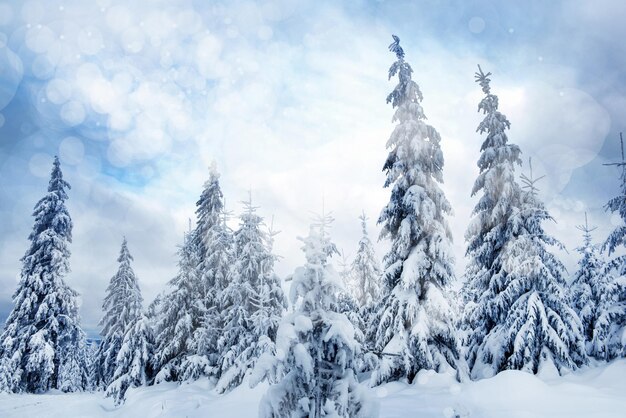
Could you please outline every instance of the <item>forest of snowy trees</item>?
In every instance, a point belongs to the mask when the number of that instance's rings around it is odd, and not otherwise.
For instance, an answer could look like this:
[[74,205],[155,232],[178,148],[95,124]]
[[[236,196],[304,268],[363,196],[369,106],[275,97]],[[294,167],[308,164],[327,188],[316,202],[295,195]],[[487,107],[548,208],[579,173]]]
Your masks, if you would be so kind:
[[[251,196],[244,202],[236,230],[230,228],[217,168],[213,165],[196,205],[196,220],[178,249],[178,272],[154,301],[144,304],[140,279],[133,270],[132,242],[122,239],[118,265],[103,296],[99,343],[87,344],[78,313],[78,294],[64,281],[69,272],[73,222],[66,206],[71,186],[63,179],[59,158],[55,158],[46,195],[33,207],[34,222],[10,313],[0,337],[0,392],[99,391],[121,405],[130,387],[208,378],[217,393],[224,394],[243,384],[253,386],[265,381],[270,384],[259,408],[260,417],[373,417],[378,413],[365,388],[393,381],[413,382],[420,370],[453,373],[459,381],[489,378],[504,370],[520,370],[535,374],[548,367],[560,373],[626,356],[626,255],[626,226],[620,225],[607,238],[593,236],[594,229],[584,217],[576,271],[569,275],[553,250],[564,246],[546,231],[543,224],[554,220],[541,200],[531,164],[522,165],[522,150],[508,139],[509,121],[499,110],[498,98],[491,88],[491,74],[478,67],[475,79],[484,95],[477,106],[484,117],[476,129],[481,138],[478,177],[466,196],[478,198],[465,234],[467,265],[463,279],[455,277],[448,217],[454,212],[442,189],[444,161],[438,130],[427,123],[420,89],[396,35],[389,49],[396,56],[387,76],[399,80],[387,99],[393,110],[394,127],[386,144],[388,152],[383,164],[389,197],[378,218],[380,238],[390,244],[388,253],[379,261],[367,229],[365,212],[359,218],[363,230],[353,259],[337,270],[339,252],[332,239],[332,216],[322,212],[309,226],[308,235],[299,238],[306,262],[286,278],[275,275],[274,230],[258,213]],[[626,222],[626,162],[623,158],[606,170],[617,169],[615,197],[606,204],[607,217],[614,213]],[[452,288],[462,280],[460,293]]]

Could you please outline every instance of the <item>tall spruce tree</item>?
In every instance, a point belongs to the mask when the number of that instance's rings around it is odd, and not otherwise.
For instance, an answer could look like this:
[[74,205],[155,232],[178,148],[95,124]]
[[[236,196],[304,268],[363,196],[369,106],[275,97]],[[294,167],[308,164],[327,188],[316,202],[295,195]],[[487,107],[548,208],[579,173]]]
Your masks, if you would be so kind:
[[210,167],[209,180],[205,182],[202,193],[196,204],[197,223],[195,228],[186,235],[185,241],[179,252],[179,274],[169,284],[170,291],[167,296],[161,299],[156,316],[156,326],[155,330],[157,343],[155,368],[158,372],[156,378],[157,382],[173,380],[180,381],[198,378],[203,375],[216,375],[219,370],[217,366],[217,336],[221,321],[220,300],[225,278],[221,269],[216,269],[216,258],[222,260],[223,254],[221,247],[225,238],[228,242],[230,230],[223,224],[222,215],[224,210],[223,195],[215,162]]
[[117,272],[110,281],[103,306],[105,314],[101,322],[103,339],[98,350],[99,376],[100,383],[106,390],[106,396],[113,397],[116,404],[124,403],[128,388],[145,385],[151,381],[154,355],[153,351],[154,341],[150,322],[143,312],[143,300],[137,279],[131,265],[133,258],[128,249],[126,238],[124,237],[118,259],[119,267]]
[[[211,239],[210,230],[216,225],[220,223],[224,209],[223,193],[220,186],[219,180],[220,176],[214,161],[209,168],[209,180],[205,182],[202,193],[196,204],[196,212],[197,222],[194,237],[195,243],[200,259],[200,263],[204,263],[206,258],[210,256],[209,248],[211,244]],[[205,279],[210,283],[214,279],[208,275]]]
[[498,98],[491,93],[489,73],[485,74],[480,67],[476,79],[485,94],[477,109],[486,115],[476,131],[487,134],[478,163],[480,172],[472,191],[472,196],[482,192],[466,235],[468,243],[467,254],[470,260],[466,271],[467,281],[464,287],[464,296],[466,300],[465,326],[469,328],[468,343],[468,361],[473,378],[487,377],[506,369],[517,369],[536,373],[542,364],[554,364],[559,372],[577,367],[586,361],[580,322],[575,312],[569,307],[563,275],[564,269],[559,260],[547,250],[548,246],[562,246],[559,242],[545,233],[542,226],[543,221],[552,219],[537,196],[534,178],[523,177],[528,190],[522,190],[515,178],[515,165],[521,164],[519,147],[509,143],[506,133],[511,124],[498,109]]
[[[209,169],[209,179],[205,184],[200,198],[196,204],[196,213],[197,221],[195,233],[196,247],[198,254],[198,264],[200,284],[200,290],[204,304],[203,323],[212,328],[219,325],[219,306],[226,283],[223,271],[216,264],[218,258],[224,256],[220,247],[225,244],[224,240],[229,241],[229,237],[224,235],[232,232],[225,226],[227,213],[225,212],[224,197],[219,181],[220,176],[214,161]],[[212,347],[208,350],[214,353],[218,349],[213,342]],[[207,330],[195,329],[200,334],[206,333]]]
[[106,290],[106,294],[103,304],[104,315],[100,323],[102,327],[100,334],[102,338],[96,355],[97,369],[96,375],[98,387],[105,388],[110,384],[117,368],[117,358],[126,332],[141,316],[142,298],[137,279],[131,265],[133,258],[128,249],[127,239],[124,237],[117,260],[119,264],[116,274],[112,277]]
[[375,321],[375,346],[384,355],[379,365],[372,375],[372,385],[402,379],[413,380],[420,368],[441,370],[456,366],[459,355],[459,348],[450,307],[445,290],[453,278],[453,258],[451,248],[451,234],[446,218],[453,211],[439,185],[443,180],[442,173],[444,161],[438,132],[428,124],[421,105],[422,95],[418,86],[412,79],[412,68],[404,59],[405,54],[395,35],[390,49],[398,58],[389,71],[389,78],[399,75],[399,83],[386,99],[396,109],[393,120],[398,122],[386,145],[390,151],[383,168],[387,175],[385,187],[392,187],[390,201],[383,209],[378,220],[382,227],[380,238],[391,240],[391,248],[385,258],[383,298]]
[[[220,283],[223,279],[220,272],[215,270],[215,246],[221,244],[214,241],[221,241],[223,233],[231,231],[224,228],[225,216],[224,198],[219,181],[220,176],[214,161],[210,168],[210,176],[196,205],[197,222],[194,235],[195,247],[198,254],[199,288],[203,302],[203,316],[217,314],[222,291],[224,290],[224,283]],[[212,322],[218,322],[216,317]]]
[[272,273],[275,257],[271,252],[270,236],[262,229],[263,219],[257,214],[251,200],[244,202],[244,212],[240,217],[240,228],[234,233],[235,257],[231,280],[222,295],[225,305],[222,332],[218,344],[221,355],[220,363],[221,375],[217,385],[218,392],[225,392],[239,385],[248,371],[252,369],[258,358],[266,351],[273,352],[274,340],[278,321],[286,304],[278,278]]
[[215,161],[210,166],[209,180],[205,182],[203,190],[199,199],[196,203],[196,211],[197,223],[192,236],[194,249],[197,254],[196,292],[197,296],[195,309],[191,311],[192,335],[186,346],[186,352],[179,367],[178,380],[192,380],[202,376],[214,376],[220,372],[217,366],[217,335],[221,322],[221,313],[219,306],[224,285],[221,271],[215,269],[215,260],[223,255],[220,247],[224,239],[229,240],[230,230],[224,225],[223,216],[225,210],[223,194],[219,182],[220,177]]
[[267,231],[263,233],[263,240],[265,244],[265,254],[262,258],[261,271],[261,280],[257,299],[253,299],[253,304],[256,308],[251,317],[254,327],[259,338],[256,344],[254,357],[258,358],[266,352],[273,354],[275,351],[275,346],[277,330],[283,315],[288,306],[287,299],[282,288],[280,277],[274,271],[274,266],[279,257],[273,253],[274,240],[274,236],[280,233],[273,229],[273,219]]
[[338,312],[345,314],[355,328],[357,341],[363,343],[363,329],[364,325],[360,313],[360,308],[359,303],[356,297],[359,291],[357,282],[348,257],[343,250],[339,250],[339,259],[337,263],[339,276],[341,280],[342,287],[337,296]]
[[231,229],[227,226],[228,212],[222,211],[219,222],[211,226],[207,233],[208,237],[206,241],[207,254],[203,264],[203,274],[211,278],[213,283],[210,297],[215,298],[215,302],[207,305],[200,326],[194,333],[193,342],[193,349],[197,356],[189,356],[186,360],[187,365],[185,369],[189,379],[203,374],[219,378],[221,373],[220,361],[221,357],[218,345],[219,338],[224,328],[224,313],[229,303],[224,299],[223,294],[231,279],[233,270],[234,254],[233,234]]
[[6,374],[0,379],[9,391],[42,393],[50,389],[69,391],[82,390],[87,384],[88,377],[85,353],[84,334],[80,326],[77,301],[79,294],[68,286],[64,279],[70,270],[69,262],[70,252],[69,247],[72,237],[72,221],[65,204],[70,186],[63,178],[59,160],[55,156],[47,193],[34,207],[35,224],[29,237],[30,245],[23,258],[19,285],[13,296],[14,306],[6,321],[5,329],[0,337],[0,363]]
[[146,316],[142,314],[127,326],[116,360],[116,366],[112,380],[106,389],[106,395],[113,398],[116,404],[120,404],[124,402],[126,398],[126,393],[129,388],[143,386],[147,384],[151,381],[153,371],[152,364],[154,341],[153,334],[150,322]]
[[354,325],[358,327],[359,334],[358,336],[363,345],[362,356],[359,360],[359,371],[375,370],[379,362],[378,356],[373,353],[376,345],[376,314],[379,307],[381,291],[381,279],[382,273],[371,241],[368,236],[366,223],[367,218],[364,212],[359,218],[361,222],[362,234],[355,257],[351,265],[351,275],[356,283],[356,299],[355,308],[359,314],[348,314],[349,318]]
[[179,259],[178,263],[179,269],[178,275],[167,284],[170,290],[161,300],[156,317],[156,323],[154,329],[156,341],[154,364],[154,368],[157,372],[156,383],[164,381],[180,381],[185,373],[183,366],[185,359],[192,354],[191,349],[193,342],[194,333],[199,326],[204,314],[204,302],[199,289],[200,277],[197,245],[197,241],[194,236],[195,231],[191,231],[185,235],[184,242],[178,251]]
[[278,331],[278,351],[275,356],[265,355],[252,383],[267,378],[273,383],[261,402],[259,417],[271,418],[305,416],[313,418],[326,417],[375,417],[376,413],[358,382],[355,373],[355,360],[361,348],[355,338],[355,330],[345,315],[337,312],[337,293],[341,287],[340,277],[329,262],[331,256],[339,252],[329,238],[327,229],[333,218],[323,216],[311,226],[310,235],[302,240],[307,263],[293,273],[290,299],[295,310],[283,319]]
[[606,263],[600,253],[598,245],[593,244],[591,234],[596,228],[588,225],[586,212],[585,214],[585,224],[576,227],[583,233],[583,244],[576,249],[580,256],[578,263],[578,268],[574,274],[570,289],[570,298],[574,309],[580,318],[584,337],[587,343],[587,351],[589,355],[596,357],[603,357],[602,344],[597,344],[597,338],[596,325],[605,305],[606,300],[605,293],[609,284]]
[[[593,341],[594,350],[597,357],[608,360],[626,356],[626,256],[620,255],[609,260],[607,267],[608,283],[604,293]],[[624,157],[624,148],[622,135],[620,132],[621,152],[622,162],[606,164],[617,167],[621,170],[620,177],[620,194],[609,201],[604,208],[608,211],[619,214],[622,220],[622,225],[616,227],[607,238],[602,248],[608,251],[609,258],[617,249],[623,249],[626,245],[626,192],[626,161]]]
[[465,236],[467,243],[466,255],[469,259],[466,271],[466,282],[463,288],[463,295],[466,302],[464,324],[469,330],[467,345],[467,357],[470,370],[475,365],[479,348],[488,334],[500,320],[501,312],[491,310],[491,301],[502,289],[492,290],[491,281],[503,279],[501,255],[504,245],[519,234],[519,228],[512,220],[520,210],[522,197],[522,190],[515,178],[515,165],[521,165],[520,150],[517,145],[509,143],[506,130],[510,128],[510,123],[504,114],[498,111],[498,97],[491,93],[489,74],[484,74],[481,68],[475,77],[485,95],[477,108],[486,115],[477,128],[477,133],[488,134],[481,147],[481,155],[478,161],[480,172],[474,184],[471,195],[482,194],[472,213],[473,216]]
[[357,284],[356,289],[356,297],[361,307],[367,307],[373,304],[373,302],[379,298],[380,294],[380,283],[381,273],[379,265],[375,255],[375,251],[367,232],[367,218],[364,212],[360,217],[362,232],[362,236],[359,242],[356,254],[351,266],[351,270]]

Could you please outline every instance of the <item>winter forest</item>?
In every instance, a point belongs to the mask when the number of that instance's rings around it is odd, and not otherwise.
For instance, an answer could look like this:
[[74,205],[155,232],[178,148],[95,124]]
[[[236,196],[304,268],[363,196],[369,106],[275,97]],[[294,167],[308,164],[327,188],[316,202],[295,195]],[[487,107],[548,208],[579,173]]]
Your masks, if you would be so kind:
[[[541,54],[526,71],[518,71],[525,54],[496,38],[522,32],[525,44],[543,45],[529,34],[534,24],[508,26],[522,10],[476,1],[475,14],[435,1],[371,3],[281,2],[195,5],[190,2],[156,2],[163,10],[103,0],[94,8],[75,2],[0,2],[0,217],[6,219],[0,233],[0,319],[0,416],[5,417],[359,417],[618,417],[626,415],[626,164],[621,129],[626,118],[622,75],[612,72],[582,93],[583,78]],[[626,14],[624,6],[603,0],[594,22]],[[469,52],[434,52],[436,44],[468,38]],[[609,40],[590,31],[585,52],[599,55]],[[529,0],[527,9],[563,17],[565,12]],[[442,10],[425,13],[422,29],[410,28],[410,18],[433,6]],[[354,111],[332,101],[343,94],[365,107]],[[302,47],[316,51],[300,55],[291,38],[307,28]],[[447,25],[462,20],[464,35],[436,29]],[[343,40],[336,31],[370,28]],[[563,28],[589,11],[556,22]],[[292,149],[277,137],[303,144]],[[342,179],[329,174],[352,171]]]

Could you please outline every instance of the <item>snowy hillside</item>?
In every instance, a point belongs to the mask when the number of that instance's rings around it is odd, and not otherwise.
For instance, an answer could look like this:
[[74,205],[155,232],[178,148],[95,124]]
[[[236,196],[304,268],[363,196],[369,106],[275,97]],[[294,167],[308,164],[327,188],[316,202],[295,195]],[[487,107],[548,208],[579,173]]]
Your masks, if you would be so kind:
[[[502,418],[577,417],[612,418],[623,417],[626,410],[626,360],[618,360],[606,366],[590,368],[561,377],[539,377],[519,371],[505,371],[492,378],[461,384],[448,376],[425,371],[419,373],[415,383],[411,385],[395,382],[371,389],[370,394],[379,400],[381,418],[432,417],[453,417],[455,412],[460,417]],[[210,389],[207,379],[188,384],[167,383],[130,390],[125,404],[116,408],[111,399],[104,398],[102,393],[63,394],[59,392],[42,395],[0,395],[0,416],[4,418],[31,417],[51,418],[98,417],[140,417],[144,418],[169,417],[175,418],[188,417],[252,418],[257,416],[257,405],[266,388],[266,383],[249,390],[244,385],[225,395],[218,395]]]

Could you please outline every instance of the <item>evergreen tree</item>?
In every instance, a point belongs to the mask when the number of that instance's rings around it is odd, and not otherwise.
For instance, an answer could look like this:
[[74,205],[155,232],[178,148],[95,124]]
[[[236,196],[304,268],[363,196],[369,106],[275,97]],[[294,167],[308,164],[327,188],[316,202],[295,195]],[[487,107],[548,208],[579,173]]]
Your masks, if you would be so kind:
[[356,290],[356,297],[361,307],[367,307],[373,304],[373,302],[379,298],[380,294],[380,281],[381,273],[379,265],[375,255],[374,247],[368,236],[366,223],[367,218],[364,212],[360,217],[362,229],[362,237],[359,242],[357,251],[351,267],[352,273],[357,283]]
[[55,157],[47,194],[34,207],[35,224],[29,237],[30,245],[23,258],[19,285],[13,296],[14,307],[8,317],[0,341],[0,361],[5,371],[10,371],[10,376],[0,377],[10,391],[40,393],[52,389],[67,391],[83,390],[87,383],[87,373],[84,349],[84,333],[80,327],[77,302],[78,294],[65,283],[64,277],[69,271],[69,264],[72,222],[65,203],[68,198],[66,190],[71,187],[63,178],[58,158]]
[[264,356],[276,355],[276,347],[277,331],[284,313],[288,306],[286,297],[282,288],[281,280],[274,272],[274,265],[278,257],[272,253],[274,240],[274,236],[278,233],[273,230],[273,218],[272,223],[266,235],[268,255],[264,259],[262,267],[262,279],[259,291],[258,299],[253,300],[253,304],[257,309],[252,313],[251,318],[258,339],[253,347],[252,358],[256,360],[248,366],[251,370],[258,360]]
[[141,307],[143,302],[137,279],[131,265],[133,258],[129,251],[126,238],[124,238],[121,246],[120,253],[117,259],[119,266],[117,272],[111,279],[106,291],[103,307],[104,316],[100,322],[102,329],[100,334],[102,338],[96,355],[97,367],[97,386],[104,388],[112,381],[117,365],[117,358],[125,334],[130,325],[134,324],[141,317]]
[[125,332],[120,349],[117,355],[116,362],[116,366],[112,382],[106,387],[106,395],[113,398],[116,404],[120,404],[124,402],[128,388],[143,386],[149,383],[152,373],[151,361],[153,354],[153,336],[149,321],[143,314],[133,322],[130,323]]
[[[563,248],[562,244],[545,233],[541,223],[547,220],[553,220],[538,197],[530,165],[530,177],[522,176],[526,190],[522,195],[521,210],[511,221],[520,226],[520,233],[504,247],[501,256],[504,281],[496,279],[494,283],[501,291],[490,303],[491,310],[502,313],[502,322],[495,325],[478,351],[478,360],[472,373],[475,377],[492,375],[503,369],[513,369],[536,373],[545,365],[556,368],[560,374],[565,370],[576,368],[587,361],[580,320],[573,309],[569,306],[564,276],[565,268],[557,258],[547,250],[548,245]],[[488,358],[488,364],[481,370],[480,363]]]
[[462,291],[466,302],[464,327],[469,328],[467,353],[469,367],[473,368],[476,362],[479,348],[495,325],[502,321],[500,312],[491,310],[492,301],[501,290],[501,286],[493,290],[492,281],[504,279],[501,254],[506,243],[513,240],[519,233],[517,224],[512,221],[520,210],[522,197],[522,190],[515,178],[515,165],[521,165],[520,150],[517,145],[509,143],[506,131],[511,126],[506,116],[498,111],[498,97],[491,93],[489,74],[484,74],[480,67],[476,79],[485,94],[477,108],[486,115],[477,128],[478,132],[487,136],[481,147],[481,155],[478,161],[480,172],[472,190],[471,196],[483,193],[473,211],[473,216],[465,236],[468,243],[466,254],[469,260],[466,270],[467,280]]
[[[196,204],[197,223],[194,235],[195,244],[198,255],[198,266],[200,277],[200,287],[201,297],[204,302],[203,315],[217,314],[222,292],[225,287],[223,273],[216,270],[215,247],[223,245],[224,233],[230,232],[225,225],[225,211],[223,194],[220,187],[216,163],[211,163],[209,180],[205,183],[203,192]],[[213,318],[213,322],[219,322],[217,318]]]
[[[609,260],[607,267],[608,282],[601,301],[600,312],[594,333],[593,344],[594,351],[596,356],[607,360],[626,356],[626,256],[622,255]],[[609,257],[617,250],[626,246],[626,204],[626,162],[624,154],[622,134],[620,134],[622,161],[618,163],[606,164],[616,166],[621,169],[620,179],[621,183],[619,195],[609,200],[605,207],[606,210],[619,214],[623,223],[612,232],[603,245],[603,249],[608,250]]]
[[154,367],[157,371],[156,384],[165,381],[181,381],[185,372],[181,367],[187,356],[193,354],[192,350],[194,333],[199,326],[204,314],[204,301],[201,297],[201,293],[198,287],[200,282],[198,266],[198,258],[197,241],[194,236],[194,230],[185,235],[184,243],[179,249],[179,271],[176,277],[167,284],[170,290],[161,300],[156,318],[155,331],[156,341]]
[[217,333],[221,323],[220,299],[225,286],[221,271],[216,271],[215,260],[223,255],[220,247],[224,239],[229,240],[229,229],[223,224],[222,217],[224,210],[223,194],[220,187],[219,178],[215,162],[210,166],[210,177],[206,183],[199,199],[196,203],[197,224],[192,236],[194,250],[196,254],[197,271],[194,275],[194,286],[190,289],[196,296],[193,310],[189,311],[191,327],[185,345],[185,354],[181,356],[181,362],[178,367],[177,380],[192,380],[204,375],[216,375],[219,370],[217,366]]
[[100,379],[99,373],[100,373],[98,353],[99,353],[99,342],[91,341],[87,340],[85,347],[85,354],[87,367],[88,383],[85,389],[89,391],[95,391],[100,389],[99,383]]
[[399,75],[399,83],[386,99],[396,109],[393,120],[398,122],[386,145],[390,151],[383,168],[387,175],[385,187],[392,187],[390,202],[383,208],[378,221],[382,226],[381,237],[391,240],[391,248],[385,258],[383,299],[375,321],[375,346],[383,355],[378,368],[372,375],[372,384],[407,378],[411,382],[420,369],[446,370],[449,366],[455,367],[459,356],[459,350],[451,311],[445,290],[453,278],[453,258],[451,248],[451,234],[446,218],[452,211],[451,207],[439,185],[442,181],[443,158],[438,131],[424,122],[426,118],[421,105],[422,95],[417,84],[411,78],[413,69],[404,59],[404,52],[395,36],[389,49],[397,55],[397,60],[389,69],[389,78]]
[[350,296],[350,298],[356,302],[356,296],[358,292],[356,278],[351,268],[351,262],[349,261],[349,257],[342,248],[339,252],[339,259],[337,263],[339,276],[340,276],[343,287],[342,293]]
[[294,272],[290,298],[295,311],[283,319],[278,331],[279,354],[264,356],[252,382],[256,383],[266,377],[273,383],[262,400],[260,408],[260,417],[274,418],[304,416],[315,418],[326,416],[341,417],[371,417],[375,414],[355,376],[355,359],[359,352],[359,345],[355,338],[354,328],[345,315],[338,313],[336,294],[341,287],[340,278],[328,261],[331,255],[339,253],[326,232],[332,219],[328,216],[322,216],[319,221],[312,225],[309,236],[302,240],[307,263]]
[[223,314],[229,304],[224,298],[224,291],[228,285],[232,275],[234,259],[233,246],[233,233],[227,225],[227,212],[222,212],[220,216],[220,222],[216,223],[208,230],[207,247],[207,255],[203,264],[204,275],[212,278],[213,284],[211,291],[215,302],[206,309],[199,328],[194,332],[193,343],[193,350],[198,356],[191,356],[186,359],[187,364],[185,368],[188,378],[196,378],[201,374],[220,377],[220,353],[218,349],[218,340],[223,330]]
[[[199,199],[196,203],[196,211],[197,223],[194,236],[195,243],[200,259],[200,263],[204,263],[206,258],[210,256],[209,248],[211,244],[211,235],[209,232],[213,227],[221,222],[221,218],[224,211],[223,193],[219,183],[219,175],[215,161],[210,165],[210,175],[209,180],[205,182],[203,190]],[[208,275],[204,278],[211,284],[212,278]]]
[[12,376],[13,372],[11,369],[11,365],[8,358],[4,357],[0,357],[0,393],[11,392],[12,390]]
[[587,345],[587,354],[597,357],[603,357],[601,346],[595,344],[594,334],[598,337],[596,330],[596,324],[605,304],[605,293],[609,284],[606,272],[606,264],[599,252],[598,246],[593,244],[591,234],[596,228],[590,228],[587,222],[587,216],[585,212],[585,224],[577,227],[583,234],[583,245],[576,249],[580,255],[578,263],[578,268],[574,275],[570,288],[570,298],[574,309],[581,320],[583,333],[586,341],[592,343]]
[[517,369],[536,373],[543,364],[554,365],[559,372],[577,367],[586,362],[580,319],[569,306],[563,276],[564,268],[558,259],[546,249],[550,246],[563,247],[559,242],[545,233],[542,226],[543,221],[552,219],[537,196],[536,179],[522,176],[528,190],[523,191],[515,179],[515,164],[521,164],[519,147],[509,143],[506,133],[511,124],[498,110],[498,98],[491,93],[489,73],[485,74],[480,68],[475,77],[485,94],[478,108],[486,115],[476,131],[487,134],[478,163],[480,171],[471,195],[482,192],[466,235],[468,243],[467,254],[471,258],[466,271],[467,281],[463,290],[466,301],[465,324],[468,329],[468,361],[474,378],[487,377],[506,369]]
[[[359,303],[356,297],[359,293],[357,277],[354,273],[353,269],[348,257],[343,250],[339,250],[338,273],[340,280],[341,287],[337,296],[337,311],[345,315],[355,328],[355,337],[359,343],[363,344],[364,338],[363,332],[364,324],[361,315]],[[357,370],[361,371],[361,358],[359,358]]]
[[218,344],[218,348],[222,354],[220,362],[221,374],[217,387],[218,392],[224,392],[240,385],[247,371],[253,368],[256,361],[265,351],[273,352],[274,340],[278,320],[286,304],[278,278],[272,273],[275,257],[271,252],[270,238],[261,228],[263,220],[256,213],[256,209],[250,200],[244,203],[245,209],[241,217],[240,228],[234,233],[235,255],[232,279],[224,291],[224,299],[226,306],[224,313],[224,325]]

